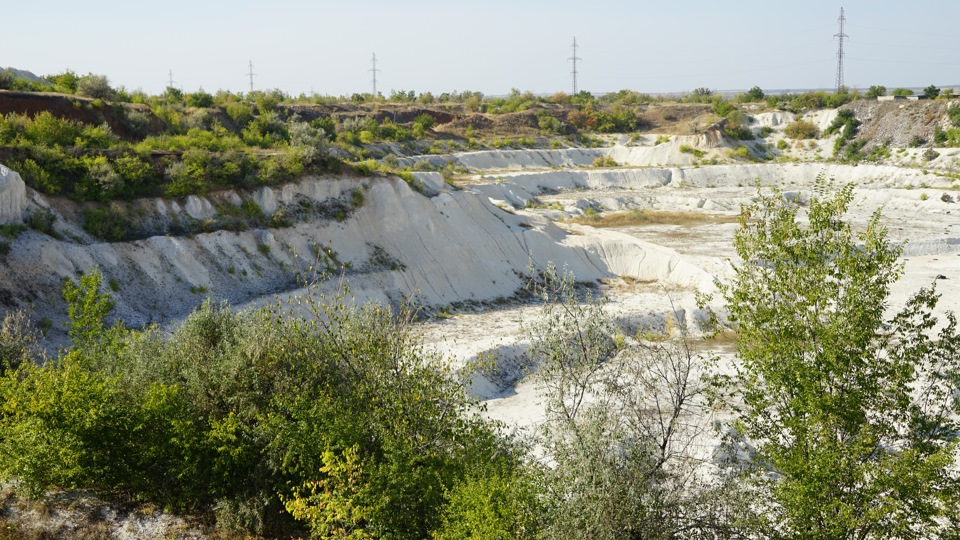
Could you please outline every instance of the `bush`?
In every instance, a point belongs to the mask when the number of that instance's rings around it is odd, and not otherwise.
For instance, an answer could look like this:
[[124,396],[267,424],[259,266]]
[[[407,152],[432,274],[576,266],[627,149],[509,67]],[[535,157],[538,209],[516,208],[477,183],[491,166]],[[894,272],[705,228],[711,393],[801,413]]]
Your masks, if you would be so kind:
[[879,85],[871,85],[865,95],[866,98],[871,99],[886,95],[887,90],[885,86]]
[[37,231],[51,236],[55,236],[54,224],[56,221],[56,214],[48,208],[40,208],[29,214],[25,221],[30,228]]
[[190,165],[184,161],[171,163],[164,171],[164,175],[167,183],[165,193],[166,197],[180,197],[190,195],[201,195],[205,193],[207,188],[205,177],[205,169],[201,163],[196,161]]
[[818,138],[819,134],[819,130],[817,126],[811,122],[803,120],[798,120],[784,127],[784,134],[788,137],[795,140],[812,139]]
[[937,98],[940,94],[940,89],[935,85],[930,85],[924,89],[923,97],[932,100]]
[[129,218],[127,212],[121,207],[115,204],[107,206],[83,210],[83,229],[92,236],[110,242],[119,242],[127,239],[129,232],[128,228]]
[[83,96],[110,101],[114,100],[116,96],[116,92],[110,86],[107,77],[103,75],[88,74],[80,78],[77,82],[76,93]]
[[15,370],[24,364],[37,360],[42,357],[38,334],[32,326],[26,313],[21,310],[12,310],[5,314],[0,325],[0,377],[4,376],[7,372]]
[[214,99],[212,95],[206,92],[201,88],[196,92],[186,96],[186,103],[188,107],[205,108],[213,107],[214,103]]
[[239,129],[245,128],[253,118],[253,107],[249,104],[241,102],[232,102],[226,104],[225,109],[227,114],[237,127]]
[[[445,522],[453,524],[470,515],[455,510],[448,501],[462,501],[461,508],[486,493],[496,494],[536,485],[521,481],[518,452],[473,412],[475,406],[458,383],[424,349],[414,332],[413,313],[374,307],[351,308],[313,296],[300,299],[313,317],[324,317],[329,327],[291,316],[282,305],[260,312],[237,312],[207,301],[167,338],[151,330],[140,332],[105,326],[112,304],[108,292],[100,292],[102,277],[96,272],[65,288],[72,325],[72,344],[56,363],[24,364],[0,380],[0,405],[0,423],[0,471],[5,479],[15,474],[30,493],[39,494],[48,487],[99,489],[179,510],[216,510],[219,528],[258,534],[296,531],[289,523],[295,517],[317,534],[404,539],[427,538]],[[537,499],[531,495],[525,504],[502,502],[501,521],[490,526],[529,523],[529,516],[509,512],[524,510]]]
[[24,135],[29,141],[41,146],[51,147],[60,146],[65,147],[72,146],[82,132],[82,126],[70,120],[55,117],[48,111],[42,111],[26,122],[23,129]]
[[684,144],[679,147],[679,151],[683,153],[688,153],[693,155],[697,158],[701,158],[705,155],[705,151],[700,150],[694,148],[689,145]]

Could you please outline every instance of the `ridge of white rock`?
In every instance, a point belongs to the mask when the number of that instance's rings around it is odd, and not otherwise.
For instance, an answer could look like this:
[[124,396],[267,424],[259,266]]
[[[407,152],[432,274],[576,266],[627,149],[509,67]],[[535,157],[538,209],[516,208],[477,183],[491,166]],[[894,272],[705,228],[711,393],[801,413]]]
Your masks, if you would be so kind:
[[0,165],[0,223],[18,223],[22,221],[26,204],[26,192],[24,182],[18,173],[1,164]]

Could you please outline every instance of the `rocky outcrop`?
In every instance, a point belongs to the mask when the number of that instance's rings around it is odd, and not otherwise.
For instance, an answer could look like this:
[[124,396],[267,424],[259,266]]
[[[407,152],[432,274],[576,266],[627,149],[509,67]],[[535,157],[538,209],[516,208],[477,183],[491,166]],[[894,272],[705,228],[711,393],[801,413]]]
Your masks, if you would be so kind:
[[6,166],[0,165],[0,223],[18,223],[22,221],[26,200],[25,184],[18,173],[9,169]]

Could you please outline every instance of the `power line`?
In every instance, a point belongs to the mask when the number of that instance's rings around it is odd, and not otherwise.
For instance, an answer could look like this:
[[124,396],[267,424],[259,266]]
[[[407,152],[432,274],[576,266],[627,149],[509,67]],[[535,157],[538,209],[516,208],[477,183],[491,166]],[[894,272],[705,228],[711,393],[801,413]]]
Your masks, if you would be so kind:
[[377,86],[377,73],[382,70],[377,69],[376,65],[376,61],[377,63],[375,52],[372,57],[372,69],[368,70],[372,73],[372,94],[374,99],[376,99],[378,95]]
[[254,90],[254,76],[252,60],[250,60],[249,63],[249,70],[248,74],[249,78],[250,91],[253,92]]
[[582,59],[577,56],[577,43],[576,38],[574,35],[572,46],[573,55],[568,60],[572,61],[572,95],[576,95],[578,92],[578,80],[577,61]]
[[173,76],[172,70],[173,69],[169,70],[169,80],[168,87],[173,88],[174,88],[174,84],[175,84]]
[[843,40],[850,37],[844,33],[844,28],[846,20],[844,10],[841,6],[839,21],[839,32],[833,36],[839,39],[837,59],[836,91],[839,92],[844,85],[844,68],[843,63],[844,59]]

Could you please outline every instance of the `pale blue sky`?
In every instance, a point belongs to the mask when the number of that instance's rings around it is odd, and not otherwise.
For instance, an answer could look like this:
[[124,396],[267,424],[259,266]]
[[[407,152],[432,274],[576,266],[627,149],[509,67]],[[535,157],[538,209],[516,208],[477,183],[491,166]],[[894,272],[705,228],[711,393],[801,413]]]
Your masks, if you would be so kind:
[[17,2],[4,10],[4,30],[0,35],[0,65],[28,69],[42,75],[66,70],[107,74],[113,84],[158,94],[166,85],[168,70],[172,69],[176,85],[186,90],[247,90],[247,62],[253,60],[256,88],[279,88],[289,93],[348,94],[370,90],[370,54],[377,53],[380,91],[387,95],[391,89],[425,91],[478,90],[488,95],[504,94],[514,87],[539,93],[570,91],[570,44],[575,34],[580,46],[580,88],[597,93],[627,88],[645,92],[680,92],[703,86],[715,89],[833,87],[835,75],[837,19],[841,5],[847,10],[846,81],[852,88],[884,83],[887,87],[960,84],[960,2],[953,1],[741,1],[724,3],[714,0],[654,1],[489,0],[485,2],[355,0],[351,2],[277,0],[272,2],[180,0],[148,2],[109,0]]

